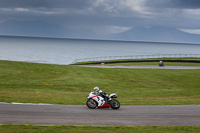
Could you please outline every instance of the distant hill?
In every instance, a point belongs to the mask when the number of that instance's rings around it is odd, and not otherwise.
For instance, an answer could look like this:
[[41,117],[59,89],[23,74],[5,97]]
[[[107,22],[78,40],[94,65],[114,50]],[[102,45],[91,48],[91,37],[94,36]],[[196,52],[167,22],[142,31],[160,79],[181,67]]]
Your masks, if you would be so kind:
[[127,31],[121,33],[115,34],[110,34],[100,35],[96,33],[91,30],[83,29],[76,30],[68,29],[65,26],[42,21],[35,20],[33,21],[23,21],[9,20],[9,21],[1,23],[0,24],[0,35],[22,36],[48,37],[69,38],[89,39],[114,40],[120,40],[137,41],[141,41],[162,42],[175,42],[192,43],[196,43],[200,44],[200,35],[187,33],[174,28],[160,27],[152,27],[148,28],[142,27],[135,27]]
[[69,38],[93,38],[97,37],[93,31],[83,29],[79,30],[74,30],[68,29],[65,27],[64,26],[51,23],[42,21],[34,20],[36,21],[22,21],[10,20],[3,23],[0,23],[0,35],[7,35],[22,36],[26,36],[45,37],[50,37]]
[[0,24],[0,34],[3,35],[11,35],[28,36],[42,36],[46,35],[51,36],[60,36],[66,33],[65,32],[63,29],[63,27],[52,24],[46,22],[40,21],[19,21],[11,20]]
[[187,33],[174,28],[160,27],[152,27],[148,28],[142,27],[136,27],[127,31],[117,34],[113,35],[112,38],[115,39],[129,40],[144,41],[161,42],[174,42],[195,43],[199,43],[200,45],[200,35]]

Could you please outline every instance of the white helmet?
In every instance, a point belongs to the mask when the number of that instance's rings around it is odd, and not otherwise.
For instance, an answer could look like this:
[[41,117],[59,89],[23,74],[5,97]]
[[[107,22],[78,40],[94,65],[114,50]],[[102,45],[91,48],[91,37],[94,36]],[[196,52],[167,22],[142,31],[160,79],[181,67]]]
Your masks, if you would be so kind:
[[99,91],[99,88],[98,87],[94,87],[94,91],[97,92]]

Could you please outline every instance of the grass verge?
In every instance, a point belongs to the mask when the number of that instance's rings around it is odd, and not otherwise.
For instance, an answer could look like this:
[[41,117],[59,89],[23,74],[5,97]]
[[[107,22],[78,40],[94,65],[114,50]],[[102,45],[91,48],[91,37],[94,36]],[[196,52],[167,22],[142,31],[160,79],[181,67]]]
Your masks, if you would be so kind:
[[159,61],[161,60],[166,63],[168,64],[166,65],[178,65],[182,66],[187,65],[191,66],[192,65],[196,66],[200,66],[200,58],[152,58],[148,59],[125,59],[113,60],[97,61],[81,62],[76,63],[73,65],[100,65],[102,62],[107,65],[120,65],[118,64],[123,65],[150,65],[148,64],[153,65],[158,65]]
[[112,133],[131,133],[135,132],[140,133],[199,133],[200,131],[200,127],[198,126],[174,126],[170,127],[156,126],[136,126],[132,127],[124,126],[106,127],[102,127],[86,126],[36,126],[27,124],[25,125],[0,125],[0,129],[1,133],[39,133],[62,133],[66,132],[75,133],[79,132],[80,133],[92,133],[94,132],[99,133],[103,133],[107,132]]
[[116,92],[118,95],[118,99],[122,105],[177,105],[200,104],[200,70],[188,70],[146,69],[113,69],[91,68],[67,65],[57,65],[45,64],[29,63],[9,61],[0,61],[0,102],[11,102],[34,103],[68,104],[79,105],[85,105],[87,95],[91,91],[93,91],[93,87],[97,86],[104,91],[108,93]]
[[[131,62],[127,63],[107,63],[109,64],[105,63],[104,66],[158,66],[158,62]],[[167,66],[200,66],[200,63],[194,63],[180,62],[164,62],[164,65]],[[90,66],[101,66],[100,62],[99,64],[90,64]]]

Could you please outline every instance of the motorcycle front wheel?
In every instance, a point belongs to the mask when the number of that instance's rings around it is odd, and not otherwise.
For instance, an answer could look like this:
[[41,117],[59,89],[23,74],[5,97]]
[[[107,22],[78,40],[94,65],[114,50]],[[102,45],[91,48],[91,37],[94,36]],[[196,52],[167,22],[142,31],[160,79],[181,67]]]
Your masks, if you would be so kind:
[[86,104],[88,108],[93,109],[97,108],[98,105],[96,101],[90,98],[90,99],[87,100]]
[[111,104],[111,108],[114,109],[119,109],[120,108],[120,104],[118,100],[114,99],[112,99],[110,103]]

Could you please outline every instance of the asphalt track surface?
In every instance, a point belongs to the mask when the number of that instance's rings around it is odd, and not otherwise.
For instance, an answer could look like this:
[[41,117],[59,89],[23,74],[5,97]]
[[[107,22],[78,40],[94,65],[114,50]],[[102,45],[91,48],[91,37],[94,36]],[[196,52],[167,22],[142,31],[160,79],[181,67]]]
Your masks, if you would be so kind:
[[89,67],[106,68],[130,68],[134,69],[132,68],[139,69],[137,68],[142,69],[200,69],[200,66],[166,66],[162,67],[156,66],[86,66]]
[[[25,124],[48,125],[82,125],[105,126],[200,126],[200,105],[184,105],[162,106],[121,106],[121,108],[117,110],[109,109],[111,108],[90,109],[83,105],[58,105],[36,104],[18,104],[0,103],[0,124]],[[168,69],[200,69],[200,67],[184,66],[167,66],[163,67],[153,66],[86,66],[89,67],[112,68],[133,68]]]
[[121,109],[115,110],[108,108],[90,109],[83,105],[48,105],[26,104],[18,104],[0,103],[0,124],[25,124],[48,125],[82,125],[105,126],[120,126],[124,125],[129,126],[185,126],[200,126],[200,105],[189,105],[157,106],[121,106]]

